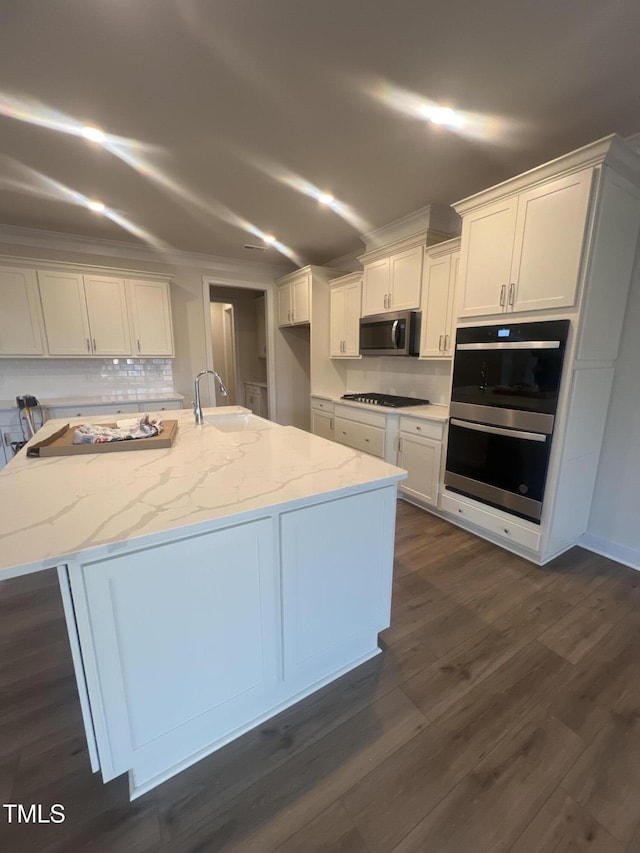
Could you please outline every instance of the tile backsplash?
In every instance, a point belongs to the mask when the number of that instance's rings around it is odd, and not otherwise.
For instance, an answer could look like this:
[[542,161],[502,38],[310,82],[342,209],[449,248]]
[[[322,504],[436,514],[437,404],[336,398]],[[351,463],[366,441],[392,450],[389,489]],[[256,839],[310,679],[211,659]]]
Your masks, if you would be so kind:
[[371,357],[362,359],[349,365],[346,372],[347,391],[352,392],[375,392],[428,399],[433,403],[446,404],[450,399],[451,361],[429,361],[398,357]]
[[167,358],[113,358],[109,359],[0,359],[0,399],[11,400],[17,395],[29,394],[46,399],[60,397],[89,397],[103,395],[165,393],[174,392],[172,360]]

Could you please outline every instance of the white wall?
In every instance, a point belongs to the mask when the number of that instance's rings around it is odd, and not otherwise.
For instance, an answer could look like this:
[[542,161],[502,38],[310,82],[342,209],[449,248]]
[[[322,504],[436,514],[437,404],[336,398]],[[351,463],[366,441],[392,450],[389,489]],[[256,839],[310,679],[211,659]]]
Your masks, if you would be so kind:
[[423,361],[407,357],[368,357],[360,360],[347,362],[346,390],[350,392],[374,392],[416,397],[429,400],[433,403],[448,403],[450,398],[450,383],[451,361]]
[[592,505],[586,544],[640,569],[640,305],[640,264],[637,263],[628,303],[605,433]]

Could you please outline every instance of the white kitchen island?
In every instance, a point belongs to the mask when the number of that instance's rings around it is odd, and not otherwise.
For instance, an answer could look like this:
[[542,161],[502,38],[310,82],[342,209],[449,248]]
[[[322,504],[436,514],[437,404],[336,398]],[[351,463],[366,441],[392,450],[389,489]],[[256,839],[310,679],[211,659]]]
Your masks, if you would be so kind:
[[[389,623],[397,483],[405,472],[369,456],[296,429],[264,422],[236,406],[206,411],[207,423],[197,427],[190,411],[170,412],[180,422],[176,442],[171,449],[34,459],[22,453],[0,474],[0,579],[57,567],[93,769],[102,771],[104,782],[128,771],[132,799],[378,653],[377,636]],[[47,422],[37,439],[60,428],[62,421]]]

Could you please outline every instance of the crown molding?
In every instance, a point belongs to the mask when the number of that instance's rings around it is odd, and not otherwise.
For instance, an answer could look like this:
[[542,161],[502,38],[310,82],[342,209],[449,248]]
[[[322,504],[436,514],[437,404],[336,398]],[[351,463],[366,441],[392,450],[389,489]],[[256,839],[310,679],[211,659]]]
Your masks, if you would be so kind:
[[205,271],[210,270],[219,273],[229,273],[243,277],[258,276],[262,279],[273,280],[290,271],[290,265],[281,265],[174,250],[164,251],[121,241],[110,240],[4,224],[0,224],[0,254],[4,245],[9,245],[75,253],[83,255],[97,255],[101,257],[158,264],[168,267],[183,267]]

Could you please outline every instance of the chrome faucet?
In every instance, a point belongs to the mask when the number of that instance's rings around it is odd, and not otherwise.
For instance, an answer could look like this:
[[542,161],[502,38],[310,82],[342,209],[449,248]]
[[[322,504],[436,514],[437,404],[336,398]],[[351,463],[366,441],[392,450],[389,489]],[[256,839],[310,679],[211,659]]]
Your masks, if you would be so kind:
[[206,374],[211,374],[216,378],[219,384],[221,394],[225,396],[229,395],[223,381],[217,372],[214,370],[205,369],[197,374],[194,385],[195,389],[194,416],[196,424],[201,425],[204,420],[200,399],[200,395],[199,382],[201,377]]

